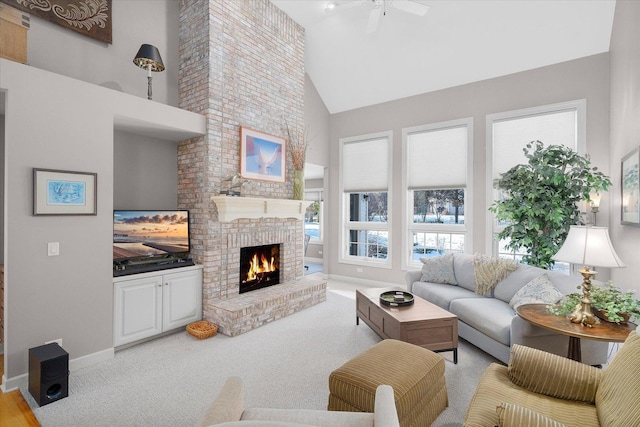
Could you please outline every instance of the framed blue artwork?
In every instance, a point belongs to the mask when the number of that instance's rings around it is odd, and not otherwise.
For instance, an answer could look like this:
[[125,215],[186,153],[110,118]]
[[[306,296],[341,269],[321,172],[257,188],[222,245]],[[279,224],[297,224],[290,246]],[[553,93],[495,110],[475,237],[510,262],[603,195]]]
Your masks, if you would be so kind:
[[33,215],[97,215],[97,173],[91,173],[33,168]]
[[240,174],[243,178],[257,180],[279,182],[285,182],[286,159],[285,154],[286,139],[271,135],[241,126],[240,133],[241,144],[240,149]]

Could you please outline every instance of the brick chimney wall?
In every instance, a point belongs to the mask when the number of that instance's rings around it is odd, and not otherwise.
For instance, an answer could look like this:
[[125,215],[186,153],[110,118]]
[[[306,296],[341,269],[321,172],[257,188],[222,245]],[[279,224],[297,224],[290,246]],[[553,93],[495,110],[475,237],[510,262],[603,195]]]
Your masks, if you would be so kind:
[[[209,302],[237,294],[238,271],[232,262],[239,256],[235,252],[239,231],[248,241],[269,243],[273,236],[283,236],[287,281],[303,275],[302,241],[304,237],[303,222],[290,219],[237,220],[231,223],[219,223],[216,205],[210,198],[220,192],[222,179],[239,172],[240,126],[283,137],[285,122],[296,128],[304,128],[304,29],[268,0],[180,0],[179,50],[180,54],[179,83],[179,107],[202,114],[207,118],[207,136],[180,143],[178,150],[178,207],[191,211],[191,244],[195,262],[204,266],[203,299],[205,318]],[[285,183],[251,181],[242,188],[242,196],[289,199],[293,196],[293,171],[291,160],[287,157]],[[258,232],[257,236],[247,237],[247,229]]]

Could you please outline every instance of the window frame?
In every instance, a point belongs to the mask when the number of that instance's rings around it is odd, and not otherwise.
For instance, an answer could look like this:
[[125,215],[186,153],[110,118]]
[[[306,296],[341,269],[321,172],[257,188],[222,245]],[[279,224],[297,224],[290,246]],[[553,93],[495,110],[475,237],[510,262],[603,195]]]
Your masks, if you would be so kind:
[[[497,236],[504,226],[498,225],[494,214],[488,210],[492,203],[498,195],[497,191],[493,186],[493,153],[494,149],[493,130],[493,124],[497,122],[558,113],[575,110],[576,114],[576,149],[579,154],[586,154],[586,99],[579,99],[570,101],[490,114],[486,116],[486,213],[486,244],[485,249],[486,253],[497,257],[499,253],[499,243]],[[514,259],[518,256],[514,251]]]
[[[338,262],[342,264],[358,265],[390,269],[392,268],[392,209],[393,155],[393,131],[383,131],[375,133],[343,138],[339,138],[339,200],[340,224]],[[371,140],[376,140],[386,138],[388,144],[387,156],[389,177],[386,191],[387,195],[387,222],[359,221],[349,221],[349,195],[354,193],[344,193],[343,172],[344,166],[343,149],[346,144]],[[364,257],[349,254],[349,230],[383,231],[387,233],[387,258],[381,259]],[[382,191],[368,191],[372,193]]]
[[[473,137],[473,117],[464,118],[406,128],[402,128],[402,167],[404,172],[402,176],[402,249],[401,253],[402,259],[402,270],[414,270],[420,267],[420,263],[413,260],[413,233],[464,234],[464,253],[470,253],[473,246]],[[413,190],[408,188],[408,176],[407,172],[408,156],[408,138],[411,134],[444,130],[457,127],[466,127],[467,133],[466,159],[467,173],[464,210],[465,214],[464,224],[413,223]]]

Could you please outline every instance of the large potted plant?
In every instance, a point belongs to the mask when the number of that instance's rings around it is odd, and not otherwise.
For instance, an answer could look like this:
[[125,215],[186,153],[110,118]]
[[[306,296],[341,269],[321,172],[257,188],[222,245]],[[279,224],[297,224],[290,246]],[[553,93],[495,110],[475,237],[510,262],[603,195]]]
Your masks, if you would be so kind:
[[524,263],[538,266],[546,269],[555,264],[552,258],[566,238],[570,226],[580,223],[579,202],[590,200],[590,193],[604,191],[611,185],[610,179],[592,166],[588,157],[579,154],[565,146],[552,145],[545,147],[541,141],[531,141],[524,150],[528,163],[515,166],[501,176],[497,183],[497,188],[504,194],[502,199],[494,201],[489,209],[499,221],[504,221],[508,224],[498,235],[498,239],[508,239],[507,248],[515,250],[526,249],[526,255],[521,259]]

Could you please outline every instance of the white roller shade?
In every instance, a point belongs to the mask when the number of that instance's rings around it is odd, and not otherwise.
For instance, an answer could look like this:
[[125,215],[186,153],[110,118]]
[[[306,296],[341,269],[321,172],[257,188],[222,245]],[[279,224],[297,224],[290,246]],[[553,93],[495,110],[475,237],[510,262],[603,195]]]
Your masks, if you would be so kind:
[[523,151],[529,141],[540,140],[545,146],[554,145],[563,145],[577,151],[577,110],[570,110],[498,121],[493,123],[493,179],[499,179],[501,174],[507,171],[515,165],[528,163]]
[[467,126],[456,127],[419,132],[407,135],[407,172],[409,189],[458,188],[465,188],[467,177],[467,147],[468,131]]
[[384,192],[388,191],[390,178],[389,171],[389,141],[387,137],[361,141],[345,142],[342,149],[342,174],[344,192]]

